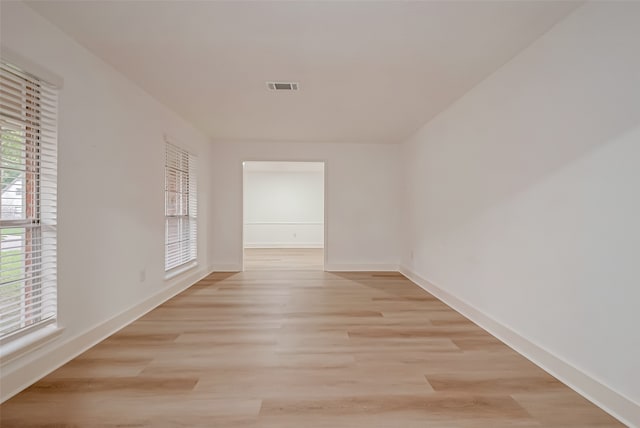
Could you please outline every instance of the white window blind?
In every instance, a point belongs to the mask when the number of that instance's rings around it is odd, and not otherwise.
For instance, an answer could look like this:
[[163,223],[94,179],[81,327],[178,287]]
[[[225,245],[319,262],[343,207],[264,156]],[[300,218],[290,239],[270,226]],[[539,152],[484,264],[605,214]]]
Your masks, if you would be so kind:
[[0,60],[0,180],[1,184],[0,217],[0,340],[8,340],[55,321],[57,309],[56,214],[57,184],[57,88],[5,62]]
[[197,256],[197,200],[196,161],[195,156],[171,143],[167,143],[165,157],[165,272],[195,260]]

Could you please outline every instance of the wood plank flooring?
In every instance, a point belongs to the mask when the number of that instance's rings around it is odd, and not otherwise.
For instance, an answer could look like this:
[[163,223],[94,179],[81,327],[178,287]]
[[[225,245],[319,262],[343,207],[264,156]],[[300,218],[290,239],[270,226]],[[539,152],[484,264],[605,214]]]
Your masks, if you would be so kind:
[[244,267],[245,271],[265,270],[307,270],[324,271],[324,249],[320,248],[293,248],[289,249],[279,248],[244,248]]
[[211,275],[75,359],[0,406],[1,427],[260,427],[269,428],[332,427],[402,428],[425,427],[621,427],[617,421],[402,276],[394,273],[336,273],[292,271],[264,271]]

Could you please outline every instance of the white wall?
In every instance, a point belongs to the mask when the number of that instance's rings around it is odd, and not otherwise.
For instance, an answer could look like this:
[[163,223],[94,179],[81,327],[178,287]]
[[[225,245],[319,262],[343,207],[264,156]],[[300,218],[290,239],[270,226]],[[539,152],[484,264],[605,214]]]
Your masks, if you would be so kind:
[[324,171],[252,171],[245,168],[244,175],[244,237],[245,247],[252,248],[322,248],[324,240]]
[[584,5],[416,133],[404,146],[405,178],[403,264],[406,272],[456,302],[459,307],[489,324],[492,319],[506,332],[533,345],[530,357],[552,368],[564,361],[578,371],[559,369],[557,374],[627,421],[640,424],[640,310],[640,273],[640,54],[640,4],[603,2]]
[[397,216],[399,179],[399,147],[394,145],[369,144],[291,143],[221,143],[214,144],[211,166],[214,204],[212,214],[213,223],[211,237],[212,256],[211,263],[217,270],[239,270],[242,266],[242,161],[325,161],[326,189],[325,246],[327,270],[346,269],[396,269],[399,260],[398,251],[399,228]]
[[[59,98],[58,256],[59,324],[65,330],[55,341],[25,356],[2,364],[2,398],[5,398],[117,329],[207,272],[208,229],[210,181],[206,167],[199,168],[199,268],[166,282],[164,278],[164,132],[172,136],[175,142],[195,152],[204,165],[210,157],[210,146],[205,137],[137,87],[20,2],[2,2],[1,44],[65,79]],[[141,274],[144,270],[146,279],[142,281]]]

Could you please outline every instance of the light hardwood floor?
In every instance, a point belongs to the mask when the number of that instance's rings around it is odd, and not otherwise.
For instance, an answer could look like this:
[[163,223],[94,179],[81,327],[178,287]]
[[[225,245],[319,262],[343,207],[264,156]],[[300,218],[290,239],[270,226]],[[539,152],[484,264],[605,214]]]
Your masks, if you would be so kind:
[[336,273],[291,271],[212,274],[0,406],[1,427],[118,427],[309,427],[442,428],[465,427],[606,427],[622,426],[611,417],[399,274],[389,273]]
[[245,271],[265,270],[311,270],[322,271],[324,267],[324,250],[321,248],[305,249],[299,248],[291,249],[244,248],[244,267]]

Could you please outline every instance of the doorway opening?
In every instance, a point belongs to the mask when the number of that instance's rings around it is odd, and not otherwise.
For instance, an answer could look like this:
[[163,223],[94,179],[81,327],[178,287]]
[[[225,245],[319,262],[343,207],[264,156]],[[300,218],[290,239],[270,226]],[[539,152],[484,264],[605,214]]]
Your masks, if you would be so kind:
[[324,270],[325,246],[325,162],[255,161],[245,161],[243,165],[243,265],[245,271],[260,270]]

